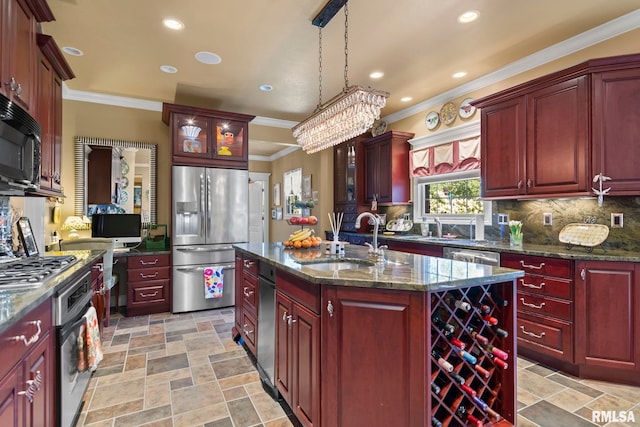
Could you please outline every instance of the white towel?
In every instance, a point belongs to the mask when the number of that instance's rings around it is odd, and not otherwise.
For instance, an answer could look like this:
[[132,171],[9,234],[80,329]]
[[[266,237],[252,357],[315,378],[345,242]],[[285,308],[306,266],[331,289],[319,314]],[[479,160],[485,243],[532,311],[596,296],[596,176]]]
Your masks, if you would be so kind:
[[211,266],[204,269],[204,285],[205,299],[222,298],[223,294],[223,282],[224,274],[223,267],[219,266]]

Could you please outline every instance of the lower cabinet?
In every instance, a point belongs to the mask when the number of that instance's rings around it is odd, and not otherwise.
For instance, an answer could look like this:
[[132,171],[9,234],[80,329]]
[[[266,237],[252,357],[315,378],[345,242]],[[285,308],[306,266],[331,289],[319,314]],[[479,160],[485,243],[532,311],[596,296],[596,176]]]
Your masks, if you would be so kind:
[[[602,262],[589,261],[576,263],[576,361],[589,376],[591,369],[601,371],[605,369],[613,379],[624,378],[635,377],[632,373],[640,371],[640,308],[640,266],[634,263],[620,262]],[[640,384],[637,373],[635,383]]]
[[443,246],[439,245],[432,245],[419,243],[409,242],[388,239],[387,244],[390,250],[403,251],[401,252],[413,253],[428,256],[439,257],[443,257]]
[[[302,289],[296,289],[294,280],[277,281],[277,286],[285,289],[276,289],[276,332],[275,377],[276,385],[284,400],[288,403],[297,419],[306,427],[320,426],[320,316],[296,299],[306,300],[310,295],[313,299],[314,295],[307,293],[309,285],[302,282]],[[316,308],[319,301],[319,296],[318,301],[314,301]],[[324,422],[321,425],[332,425]],[[285,293],[291,289],[291,294]]]
[[235,327],[237,332],[242,336],[245,343],[250,352],[255,356],[257,348],[257,330],[259,281],[258,277],[259,265],[259,261],[245,254],[237,253],[235,261]]
[[[322,410],[321,417],[323,426],[415,426],[429,425],[425,419],[427,397],[425,391],[426,370],[425,365],[427,320],[422,308],[422,296],[414,293],[356,288],[325,286],[323,290],[322,303]],[[382,339],[385,345],[378,345]]]
[[128,284],[127,307],[127,316],[135,316],[169,311],[170,307],[170,291],[169,287],[171,270],[170,257],[167,253],[160,255],[152,255],[130,256],[128,260],[127,280]]
[[0,337],[3,343],[3,350],[0,354],[0,426],[21,426],[35,427],[52,426],[54,422],[54,396],[55,380],[51,301],[47,300],[44,304],[33,310]]

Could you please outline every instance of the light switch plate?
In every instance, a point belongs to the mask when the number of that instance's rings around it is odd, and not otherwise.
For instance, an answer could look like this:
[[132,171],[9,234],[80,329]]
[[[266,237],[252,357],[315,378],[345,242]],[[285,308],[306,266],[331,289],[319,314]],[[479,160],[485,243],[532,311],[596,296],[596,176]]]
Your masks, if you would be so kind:
[[552,224],[552,213],[543,213],[543,225],[546,226],[551,226]]
[[611,228],[623,228],[623,213],[611,213]]
[[498,223],[499,225],[504,224],[508,224],[509,220],[508,214],[504,213],[498,213]]

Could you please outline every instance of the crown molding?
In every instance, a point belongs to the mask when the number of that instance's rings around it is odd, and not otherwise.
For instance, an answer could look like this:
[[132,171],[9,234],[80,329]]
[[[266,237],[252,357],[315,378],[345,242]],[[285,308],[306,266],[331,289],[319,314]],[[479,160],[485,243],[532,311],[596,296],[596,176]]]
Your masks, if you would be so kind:
[[273,127],[285,128],[290,129],[298,123],[293,121],[279,119],[257,116],[249,124],[256,125],[260,125],[264,126]]
[[494,84],[521,73],[545,64],[622,34],[640,28],[640,9],[634,11],[594,28],[532,54],[497,70],[405,109],[389,115],[382,118],[389,124],[425,111],[448,101],[465,95],[475,91]]

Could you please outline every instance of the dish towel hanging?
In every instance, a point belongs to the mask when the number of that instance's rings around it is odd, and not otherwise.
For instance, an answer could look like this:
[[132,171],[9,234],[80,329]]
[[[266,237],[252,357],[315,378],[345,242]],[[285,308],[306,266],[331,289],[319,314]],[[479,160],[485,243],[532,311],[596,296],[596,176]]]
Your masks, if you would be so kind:
[[222,298],[223,294],[223,284],[224,272],[222,267],[210,266],[212,267],[205,267],[204,272],[204,283],[205,299],[213,299]]
[[95,371],[103,358],[103,353],[100,340],[100,334],[96,309],[92,306],[87,311],[84,317],[86,320],[80,328],[78,339],[78,371],[90,370]]

